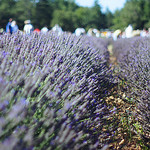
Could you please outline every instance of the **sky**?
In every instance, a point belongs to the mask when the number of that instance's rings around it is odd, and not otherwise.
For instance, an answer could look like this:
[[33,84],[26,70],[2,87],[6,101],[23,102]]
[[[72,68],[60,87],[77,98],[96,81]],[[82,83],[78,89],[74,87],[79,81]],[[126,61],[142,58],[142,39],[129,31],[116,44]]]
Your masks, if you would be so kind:
[[[102,12],[105,12],[107,8],[113,13],[114,13],[116,9],[120,9],[123,8],[126,1],[127,0],[99,0],[99,3],[102,8]],[[92,7],[94,3],[94,0],[75,0],[75,1],[79,6],[88,7]]]

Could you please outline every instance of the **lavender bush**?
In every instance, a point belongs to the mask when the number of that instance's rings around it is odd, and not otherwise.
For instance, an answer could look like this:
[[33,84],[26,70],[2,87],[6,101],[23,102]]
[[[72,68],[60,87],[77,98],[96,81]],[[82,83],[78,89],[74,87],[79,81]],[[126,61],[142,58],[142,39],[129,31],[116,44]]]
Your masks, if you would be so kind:
[[48,34],[39,34],[35,33],[29,36],[18,33],[11,35],[5,34],[0,36],[0,149],[18,150],[23,149],[29,150],[50,149],[58,149],[62,150],[71,149],[99,149],[112,142],[113,133],[116,129],[117,123],[111,114],[110,109],[106,104],[104,100],[113,84],[113,79],[112,74],[108,65],[108,60],[109,54],[106,49],[107,45],[103,40],[85,36],[79,37],[65,33],[58,37],[57,34],[50,31]]
[[142,136],[148,146],[150,143],[148,142],[150,139],[150,43],[150,38],[146,38],[136,37],[137,38],[125,39],[121,39],[115,42],[114,45],[114,52],[116,55],[119,63],[120,69],[120,77],[123,82],[125,82],[126,88],[127,92],[128,90],[129,97],[134,99],[134,100],[137,104],[137,109],[138,119],[142,126],[144,132]]

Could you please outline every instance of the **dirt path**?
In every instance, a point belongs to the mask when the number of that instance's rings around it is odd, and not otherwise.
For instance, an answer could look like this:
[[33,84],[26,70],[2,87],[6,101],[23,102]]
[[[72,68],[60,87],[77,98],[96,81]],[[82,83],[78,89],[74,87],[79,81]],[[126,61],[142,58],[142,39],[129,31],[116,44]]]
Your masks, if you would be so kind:
[[[140,137],[137,136],[131,127],[134,123],[135,125],[137,121],[132,117],[134,116],[130,115],[131,111],[133,114],[135,111],[135,104],[127,102],[125,93],[124,93],[120,90],[119,86],[118,86],[114,88],[111,96],[107,98],[107,104],[113,108],[115,107],[117,110],[117,112],[116,117],[117,117],[119,121],[119,125],[117,130],[116,141],[117,142],[115,142],[109,146],[108,150],[142,150],[142,149],[139,144],[136,144],[140,141]],[[118,66],[116,57],[113,54],[113,47],[114,46],[110,45],[108,46],[108,50],[110,54],[110,60],[111,68],[113,69]]]
[[110,64],[115,65],[113,66],[117,65],[117,60],[113,53],[113,47],[114,46],[110,45],[108,46],[108,50],[110,54]]

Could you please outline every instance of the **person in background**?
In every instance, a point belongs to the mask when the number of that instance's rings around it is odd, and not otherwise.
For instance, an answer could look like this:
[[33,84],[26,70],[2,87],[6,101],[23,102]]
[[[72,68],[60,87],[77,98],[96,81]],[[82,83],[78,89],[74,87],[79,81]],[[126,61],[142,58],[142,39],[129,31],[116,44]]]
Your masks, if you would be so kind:
[[33,32],[40,33],[40,29],[37,28],[33,30],[35,31]]
[[116,41],[120,36],[121,38],[121,34],[123,32],[119,29],[118,29],[114,31],[112,35],[114,41]]
[[24,33],[30,35],[31,33],[32,31],[33,33],[34,29],[33,25],[32,25],[30,20],[25,20],[24,22],[25,24],[23,29]]
[[11,24],[12,22],[12,18],[10,18],[9,21],[6,26],[6,33],[8,33],[12,34],[12,28]]
[[76,36],[78,36],[82,35],[86,33],[84,28],[76,28],[75,33]]
[[140,36],[143,37],[147,37],[148,35],[148,30],[145,29],[145,28],[140,32]]
[[4,33],[4,29],[2,28],[0,28],[0,35]]
[[19,28],[18,29],[18,25],[17,25],[15,20],[13,20],[11,24],[12,29],[12,33],[16,33],[17,32]]
[[55,25],[52,29],[52,31],[56,32],[57,33],[59,34],[57,35],[61,35],[63,31],[61,27],[57,24],[55,24]]
[[129,24],[127,28],[126,27],[125,32],[126,38],[131,38],[132,36],[133,28],[131,24]]
[[44,26],[41,30],[42,33],[47,33],[48,31],[48,30],[47,26]]

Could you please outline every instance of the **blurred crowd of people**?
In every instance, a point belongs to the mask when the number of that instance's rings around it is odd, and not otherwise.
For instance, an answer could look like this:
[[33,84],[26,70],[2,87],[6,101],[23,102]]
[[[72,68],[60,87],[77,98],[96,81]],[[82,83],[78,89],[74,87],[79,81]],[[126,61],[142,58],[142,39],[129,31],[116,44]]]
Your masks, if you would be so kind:
[[[146,37],[150,37],[150,27],[147,31],[146,29],[140,30],[134,30],[131,24],[129,24],[125,29],[124,31],[118,29],[114,31],[108,30],[101,30],[101,31],[97,29],[93,28],[88,28],[90,29],[86,32],[87,31],[83,28],[77,28],[74,32],[75,35],[78,36],[86,34],[89,36],[93,36],[105,38],[112,38],[113,40],[117,40],[119,38],[130,38],[136,36]],[[33,25],[31,24],[31,20],[25,20],[24,23],[24,27],[22,32],[29,35],[30,34],[33,32],[38,32],[47,33],[49,30],[47,26],[44,26],[44,27],[40,29],[36,28],[34,29]],[[12,34],[17,32],[19,29],[17,24],[16,21],[11,18],[10,18],[6,26],[6,30],[0,29],[0,33],[4,32]],[[60,36],[63,31],[61,27],[57,24],[55,24],[55,26],[51,28],[51,30],[58,33]]]
[[145,28],[142,30],[136,29],[138,30],[134,30],[131,24],[130,24],[124,29],[126,30],[122,31],[119,29],[114,32],[113,31],[113,36],[112,36],[114,40],[117,40],[119,38],[131,38],[137,36],[146,37],[150,37],[150,27],[147,31]]
[[123,31],[119,29],[118,29],[114,31],[108,30],[109,29],[105,30],[101,30],[101,31],[97,29],[91,28],[86,32],[84,28],[77,28],[74,33],[77,35],[75,36],[81,36],[79,35],[87,34],[89,36],[93,36],[105,38],[112,38],[113,40],[117,40],[119,38],[129,38],[137,36],[146,37],[150,37],[150,27],[147,31],[146,29],[140,30],[134,30],[131,24],[129,24],[125,29],[124,31]]
[[[29,35],[30,34],[33,32],[41,32],[45,33],[48,32],[49,28],[48,30],[47,26],[44,26],[41,30],[37,28],[34,29],[33,25],[31,24],[31,20],[25,20],[24,22],[24,26],[22,32]],[[5,31],[2,27],[0,30],[0,34],[4,33],[5,32],[11,34],[16,33],[19,29],[19,28],[16,21],[11,18],[10,18],[6,26],[6,30]]]
[[[49,30],[47,26],[45,26],[42,28],[41,29],[41,30],[37,28],[34,29],[33,25],[31,24],[31,20],[25,20],[24,23],[23,33],[30,35],[32,32],[37,32],[37,33],[41,32],[43,33],[47,33]],[[19,29],[17,23],[16,25],[16,21],[11,18],[10,17],[9,21],[6,26],[6,33],[8,33],[12,34],[18,31]],[[55,25],[51,30],[58,33],[59,36],[63,31],[61,27],[57,24],[55,24]]]
[[[46,25],[42,28],[41,29],[35,28],[34,27],[31,22],[31,20],[26,20],[25,19],[24,24],[23,30],[19,30],[22,32],[25,34],[31,35],[30,34],[33,32],[35,32],[40,33],[38,32],[47,33],[49,31],[48,27]],[[10,18],[6,26],[6,30],[2,29],[0,29],[0,34],[4,33],[5,32],[11,34],[16,33],[19,29],[17,24],[16,21],[11,18]],[[63,31],[61,27],[57,24],[55,24],[55,26],[51,28],[51,30],[58,33],[59,36]]]
[[6,33],[12,33],[10,34],[17,32],[18,30],[18,24],[17,26],[16,21],[11,18],[10,17],[9,21],[6,26]]

